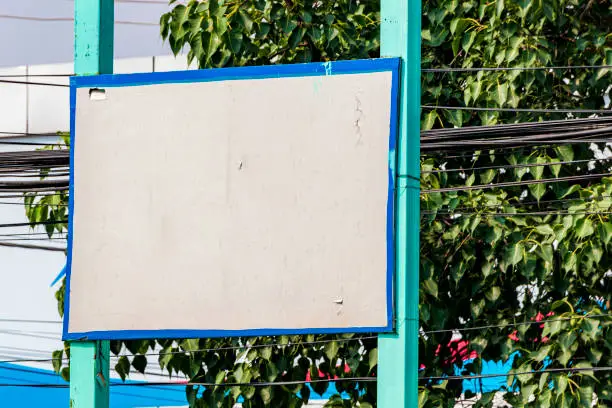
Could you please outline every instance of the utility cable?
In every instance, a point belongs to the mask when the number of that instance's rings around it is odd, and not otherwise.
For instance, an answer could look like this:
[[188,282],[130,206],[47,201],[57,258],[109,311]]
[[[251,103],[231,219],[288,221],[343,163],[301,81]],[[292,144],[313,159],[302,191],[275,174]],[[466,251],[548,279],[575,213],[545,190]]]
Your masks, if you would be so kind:
[[[229,382],[221,383],[197,382],[179,381],[181,382],[154,382],[132,383],[119,383],[111,382],[108,386],[115,387],[126,387],[173,386],[194,386],[213,387],[230,388],[228,387],[245,386],[260,387],[277,386],[300,385],[319,383],[350,382],[375,382],[377,377],[341,377],[337,378],[321,378],[308,380],[300,380],[269,382]],[[7,383],[1,383],[0,387],[15,387],[48,388],[68,388],[70,384],[29,384],[17,383],[13,384]]]
[[589,174],[577,176],[571,176],[546,179],[533,180],[523,181],[505,182],[486,184],[467,186],[452,187],[433,189],[427,189],[421,190],[421,194],[436,193],[442,193],[458,191],[466,191],[507,187],[511,187],[528,185],[563,182],[568,181],[578,181],[612,176],[612,173],[601,173],[599,174]]
[[606,216],[612,214],[612,211],[574,211],[552,210],[547,211],[525,212],[509,213],[511,212],[501,212],[497,213],[491,212],[441,212],[431,211],[432,212],[425,211],[421,213],[424,215],[449,216],[468,216],[477,215],[483,217],[506,217],[529,216],[567,215],[601,215]]
[[[327,344],[333,342],[343,343],[356,341],[377,339],[379,336],[360,336],[344,339],[330,339],[299,342],[290,342],[286,344],[276,343],[235,346],[231,346],[215,348],[206,348],[194,350],[187,350],[139,354],[145,356],[159,356],[181,354],[203,352],[230,351],[233,350],[247,350],[272,347],[288,347],[308,345],[316,345]],[[131,355],[119,355],[118,357],[124,356],[128,357]]]
[[69,88],[70,86],[71,85],[52,83],[34,82],[26,81],[22,81],[12,80],[0,79],[0,83],[14,84],[31,85],[47,86],[54,87],[60,87]]
[[524,375],[531,375],[547,373],[563,373],[586,372],[599,372],[612,371],[612,367],[570,367],[566,368],[559,368],[545,369],[534,371],[518,372],[514,372],[495,374],[486,374],[462,376],[440,376],[420,377],[418,381],[429,380],[467,380],[488,378],[505,377]]
[[430,68],[424,68],[420,70],[423,72],[445,73],[454,72],[478,72],[482,71],[486,72],[513,71],[524,71],[569,70],[598,69],[607,69],[612,68],[612,65],[568,65],[564,66],[557,66],[525,67],[477,67],[455,68],[450,67]]
[[612,114],[612,110],[580,109],[551,109],[529,108],[493,108],[473,107],[445,106],[422,105],[421,108],[429,110],[441,109],[444,110],[455,110],[478,111],[500,112],[521,113],[519,112],[530,113],[549,113],[551,114],[558,113],[593,114]]
[[40,245],[24,244],[20,244],[9,242],[4,242],[0,241],[0,246],[9,247],[19,248],[24,249],[28,249],[41,250],[59,252],[66,252],[67,249],[58,247]]
[[[73,22],[75,18],[69,17],[41,17],[23,16],[3,14],[0,14],[0,19],[4,19],[23,20],[27,21],[48,22]],[[149,26],[159,26],[158,23],[147,22],[129,21],[115,20],[114,24],[121,25],[126,25]]]
[[462,168],[444,169],[424,171],[421,171],[421,174],[436,174],[440,173],[463,172],[468,172],[486,170],[501,170],[536,167],[544,167],[558,165],[563,165],[596,162],[604,162],[612,160],[612,157],[604,159],[587,159],[555,162],[535,163],[530,163],[524,164],[491,166],[471,167]]
[[47,320],[25,319],[18,319],[0,318],[0,322],[17,323],[26,323],[47,324],[62,324],[62,321],[52,320]]
[[448,329],[432,330],[420,332],[423,334],[429,334],[448,333],[472,331],[477,331],[491,329],[515,327],[527,325],[537,325],[556,322],[561,322],[591,318],[595,319],[598,318],[612,318],[612,314],[594,314],[590,315],[586,314],[582,316],[576,316],[564,318],[546,319],[538,321],[528,321],[516,323],[511,323],[495,325],[489,325]]

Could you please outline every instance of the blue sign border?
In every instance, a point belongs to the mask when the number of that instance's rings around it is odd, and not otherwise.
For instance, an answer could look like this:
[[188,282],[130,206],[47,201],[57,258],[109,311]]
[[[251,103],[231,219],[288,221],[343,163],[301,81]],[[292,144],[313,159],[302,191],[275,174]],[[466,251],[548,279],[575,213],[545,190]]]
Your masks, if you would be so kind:
[[[396,142],[398,137],[399,116],[399,82],[400,58],[382,58],[378,59],[283,65],[227,68],[200,70],[74,77],[70,79],[70,159],[69,214],[66,276],[65,313],[63,323],[63,340],[120,340],[162,338],[200,338],[250,336],[266,336],[300,334],[318,334],[391,332],[394,328],[394,318],[393,285],[395,273],[395,236],[394,225],[395,209],[394,205],[395,195]],[[387,325],[379,327],[365,327],[289,329],[267,328],[236,330],[179,329],[165,330],[124,330],[73,332],[67,331],[70,314],[70,291],[73,233],[74,195],[74,165],[76,90],[83,87],[96,88],[122,87],[161,84],[203,82],[292,77],[303,77],[371,73],[376,72],[392,72],[390,129],[389,136],[389,176],[387,206]]]

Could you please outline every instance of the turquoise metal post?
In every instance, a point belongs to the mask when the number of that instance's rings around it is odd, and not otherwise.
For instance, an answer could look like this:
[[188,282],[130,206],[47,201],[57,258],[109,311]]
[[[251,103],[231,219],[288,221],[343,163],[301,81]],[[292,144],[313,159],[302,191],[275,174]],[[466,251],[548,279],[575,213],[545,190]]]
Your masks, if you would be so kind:
[[[75,44],[74,67],[75,75],[89,75],[108,74],[112,73],[113,65],[114,0],[75,0]],[[109,341],[80,341],[71,343],[70,352],[70,408],[109,408],[109,375],[110,345]]]
[[377,408],[418,408],[418,347],[419,325],[419,280],[420,152],[421,16],[421,0],[381,0],[381,57],[402,57],[399,139],[397,145],[396,220],[396,234],[395,333],[380,335],[378,345]]

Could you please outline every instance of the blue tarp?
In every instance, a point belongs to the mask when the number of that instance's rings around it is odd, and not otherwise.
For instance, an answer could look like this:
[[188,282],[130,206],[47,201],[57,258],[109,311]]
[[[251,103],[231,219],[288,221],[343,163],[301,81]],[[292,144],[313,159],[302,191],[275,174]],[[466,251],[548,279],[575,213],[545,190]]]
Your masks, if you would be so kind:
[[[69,406],[69,388],[38,388],[35,384],[55,384],[65,386],[69,384],[52,371],[33,368],[14,364],[1,363],[0,371],[0,407],[7,408],[39,407],[52,408],[65,408]],[[185,407],[187,404],[184,385],[168,386],[153,385],[149,386],[135,385],[139,382],[129,382],[119,387],[111,387],[110,405],[114,408],[163,407]],[[478,380],[464,381],[463,388],[479,394],[481,388],[484,392],[497,390],[506,384],[506,377],[482,379],[482,384]],[[501,374],[506,373],[511,369],[513,357],[506,362],[483,362],[483,374]],[[327,399],[336,393],[335,385],[332,381],[324,395],[317,395],[311,387],[311,399]],[[31,384],[35,387],[10,387],[6,384]],[[461,372],[456,366],[457,374]]]
[[[39,407],[52,408],[69,408],[69,388],[41,388],[34,385],[39,384],[48,384],[67,385],[68,383],[52,371],[39,369],[12,364],[2,363],[0,369],[0,407],[7,408]],[[112,408],[161,407],[182,407],[187,406],[184,386],[148,386],[128,385],[136,382],[132,382],[120,387],[111,387],[110,404]],[[5,386],[9,384],[32,384],[34,387],[15,387]]]

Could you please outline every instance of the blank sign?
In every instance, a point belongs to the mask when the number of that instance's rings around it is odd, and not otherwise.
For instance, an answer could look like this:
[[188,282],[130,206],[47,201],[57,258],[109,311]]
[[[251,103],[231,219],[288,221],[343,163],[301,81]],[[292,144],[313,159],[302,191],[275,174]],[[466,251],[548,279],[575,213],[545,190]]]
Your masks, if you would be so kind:
[[71,85],[72,131],[68,277],[64,339],[180,338],[311,333],[374,332],[392,331],[393,215],[398,59],[383,59],[332,63],[73,78]]

